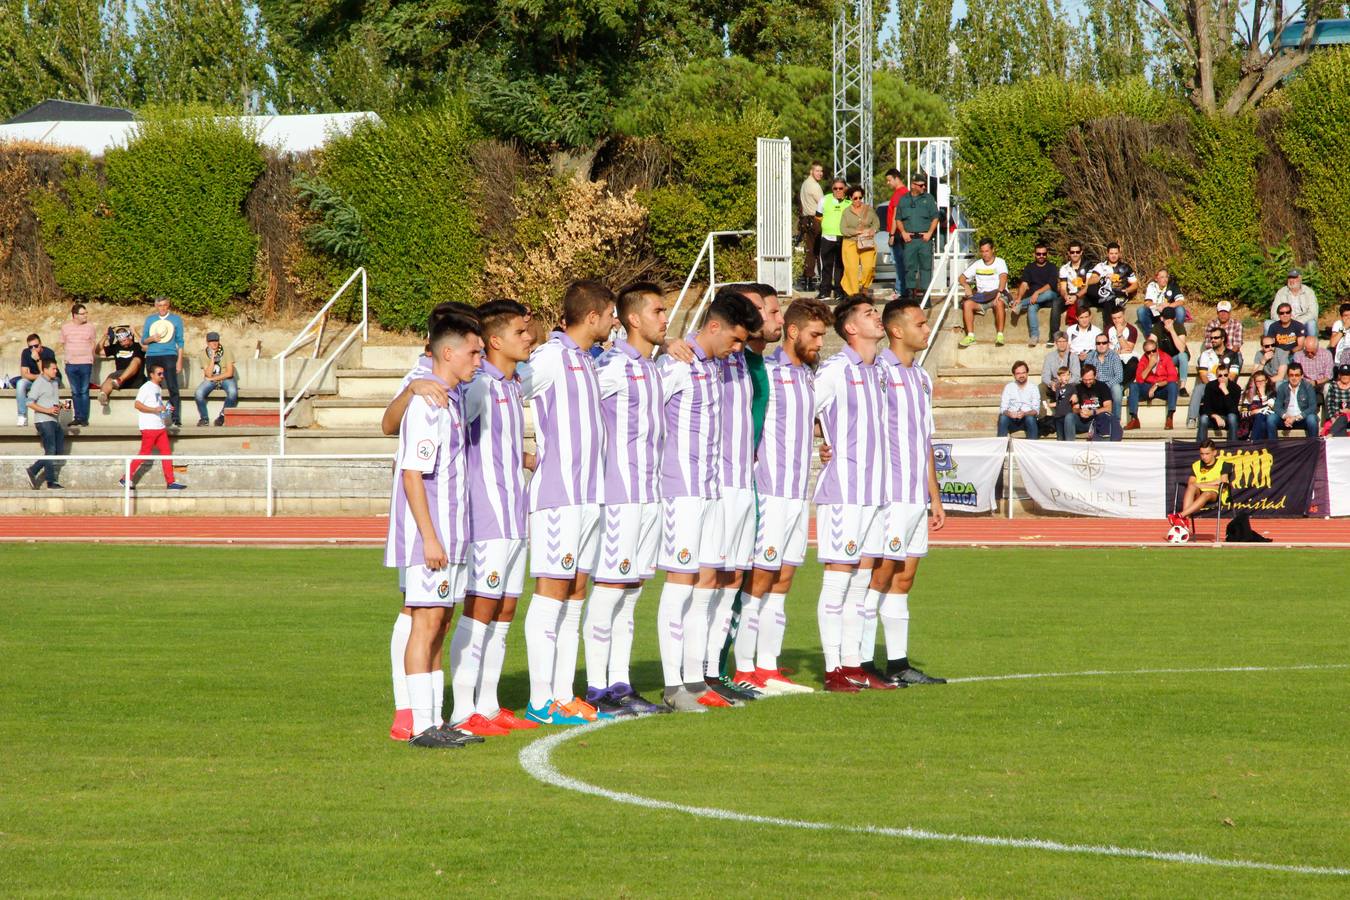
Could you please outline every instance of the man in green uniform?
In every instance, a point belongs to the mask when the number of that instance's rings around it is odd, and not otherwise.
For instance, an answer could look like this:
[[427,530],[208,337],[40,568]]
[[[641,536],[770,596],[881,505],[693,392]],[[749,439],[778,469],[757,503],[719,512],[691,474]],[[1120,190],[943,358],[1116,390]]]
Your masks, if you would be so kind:
[[934,200],[926,191],[927,179],[923,174],[917,172],[912,176],[910,192],[899,200],[899,235],[904,242],[903,258],[908,287],[912,295],[920,298],[932,279],[935,234],[939,226],[938,208]]

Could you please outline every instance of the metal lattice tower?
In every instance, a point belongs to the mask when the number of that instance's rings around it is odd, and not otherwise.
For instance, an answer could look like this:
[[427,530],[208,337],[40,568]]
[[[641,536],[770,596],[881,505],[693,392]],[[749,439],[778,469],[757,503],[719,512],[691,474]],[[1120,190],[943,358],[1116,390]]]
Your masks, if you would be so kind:
[[833,175],[863,186],[868,203],[872,200],[874,169],[872,78],[874,38],[871,0],[843,0],[832,34],[833,60]]

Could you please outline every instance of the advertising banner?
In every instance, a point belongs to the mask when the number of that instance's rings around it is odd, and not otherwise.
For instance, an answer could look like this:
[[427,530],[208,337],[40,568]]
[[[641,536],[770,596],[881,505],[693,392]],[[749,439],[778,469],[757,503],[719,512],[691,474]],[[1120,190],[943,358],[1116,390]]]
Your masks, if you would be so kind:
[[936,472],[944,509],[948,512],[990,512],[996,508],[998,482],[1006,456],[1008,439],[1003,437],[934,441],[933,448]]
[[1164,518],[1169,497],[1161,477],[1167,460],[1166,443],[1150,441],[1112,442],[1053,442],[1014,440],[1012,444],[1016,469],[1033,501],[1044,509],[1080,515],[1131,518]]
[[[1230,494],[1229,507],[1236,511],[1245,511],[1253,517],[1291,517],[1308,515],[1312,512],[1315,482],[1321,461],[1323,440],[1284,440],[1217,444],[1221,461],[1233,467],[1233,489]],[[1198,445],[1193,442],[1169,442],[1167,454],[1167,494],[1170,511],[1174,491],[1183,491],[1192,471],[1192,463],[1198,459]]]
[[1350,438],[1332,438],[1324,440],[1326,470],[1328,485],[1328,510],[1324,513],[1333,516],[1350,516]]

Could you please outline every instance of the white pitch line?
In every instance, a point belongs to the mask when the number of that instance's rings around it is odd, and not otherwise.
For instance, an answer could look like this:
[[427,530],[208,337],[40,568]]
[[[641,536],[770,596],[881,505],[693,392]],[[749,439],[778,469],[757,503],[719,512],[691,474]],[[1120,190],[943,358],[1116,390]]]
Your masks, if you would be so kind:
[[[1227,859],[1180,851],[1162,851],[1108,845],[1073,844],[1043,839],[948,833],[908,827],[901,828],[831,823],[742,813],[718,808],[694,806],[611,790],[562,774],[552,763],[551,754],[559,745],[631,719],[615,719],[557,732],[532,742],[521,750],[518,758],[524,771],[540,783],[628,805],[686,814],[706,819],[767,825],[813,831],[829,831],[926,841],[1159,861],[1211,867],[1309,875],[1350,876],[1350,867],[1328,867],[1272,863],[1241,859]],[[1349,669],[1350,663],[1277,667],[1233,667],[1202,669],[1151,669],[1128,671],[1089,671],[1069,673],[1034,673],[949,679],[949,684],[1001,680],[1109,675],[1248,672]]]

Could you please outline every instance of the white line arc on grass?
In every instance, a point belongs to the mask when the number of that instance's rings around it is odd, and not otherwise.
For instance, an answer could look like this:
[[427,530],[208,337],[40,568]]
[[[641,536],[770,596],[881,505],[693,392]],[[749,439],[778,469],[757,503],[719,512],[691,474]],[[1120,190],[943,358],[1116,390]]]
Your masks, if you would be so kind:
[[[947,833],[907,827],[860,826],[757,815],[716,808],[694,806],[611,790],[562,774],[551,762],[551,753],[562,744],[626,720],[618,719],[561,731],[536,740],[520,750],[519,762],[528,775],[544,784],[621,803],[651,809],[677,812],[702,818],[819,831],[832,831],[917,840],[1149,860],[1214,867],[1312,875],[1350,876],[1350,867],[1326,867],[1271,863],[1249,860],[1216,858],[1197,853],[1160,851],[1107,845],[1072,844],[1042,839]],[[949,683],[968,683],[984,681],[1107,675],[1296,671],[1350,668],[1350,663],[1277,667],[1233,667],[1202,669],[1160,669],[1125,671],[1088,671],[1072,673],[1034,673],[949,679]]]

